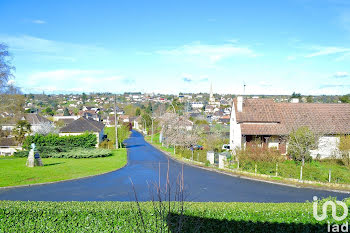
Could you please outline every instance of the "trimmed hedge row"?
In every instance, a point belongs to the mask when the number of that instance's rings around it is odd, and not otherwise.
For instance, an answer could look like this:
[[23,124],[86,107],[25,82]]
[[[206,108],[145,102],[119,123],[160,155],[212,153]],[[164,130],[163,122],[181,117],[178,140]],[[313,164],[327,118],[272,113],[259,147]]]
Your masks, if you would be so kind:
[[97,138],[95,134],[90,133],[86,132],[85,134],[79,135],[60,136],[56,134],[42,135],[39,134],[33,135],[26,137],[26,138],[23,144],[23,148],[28,149],[30,149],[31,144],[34,143],[39,149],[39,147],[48,148],[58,148],[62,147],[69,148],[74,148],[78,147],[87,148],[94,148],[97,143]]
[[[72,148],[63,152],[40,153],[41,158],[90,158],[105,157],[112,156],[112,150],[107,149],[87,148]],[[27,157],[29,152],[30,151],[19,151],[14,153],[15,158],[16,157]]]
[[76,148],[94,148],[97,142],[97,138],[95,134],[90,133],[86,132],[85,134],[79,135],[60,136],[56,134],[42,135],[39,134],[27,136],[23,144],[24,151],[15,152],[14,155],[16,157],[27,157],[32,143],[35,143],[36,149],[40,154],[41,157],[44,158],[53,157],[53,155],[58,154],[62,152],[70,153],[70,151]]
[[[140,226],[140,220],[135,202],[40,202],[0,201],[0,232],[106,232],[157,232],[160,226],[156,224],[153,204],[149,202],[140,203],[146,230]],[[327,220],[334,223],[331,217],[319,223],[312,215],[312,203],[206,203],[200,203],[185,202],[183,218],[179,212],[166,213],[164,226],[169,227],[171,232],[285,232],[327,232]],[[180,220],[181,229],[178,228]]]
[[112,156],[112,150],[106,149],[99,149],[81,148],[77,148],[66,152],[62,152],[54,154],[53,154],[49,157],[56,158],[78,158],[76,159],[83,158],[90,158],[105,157]]

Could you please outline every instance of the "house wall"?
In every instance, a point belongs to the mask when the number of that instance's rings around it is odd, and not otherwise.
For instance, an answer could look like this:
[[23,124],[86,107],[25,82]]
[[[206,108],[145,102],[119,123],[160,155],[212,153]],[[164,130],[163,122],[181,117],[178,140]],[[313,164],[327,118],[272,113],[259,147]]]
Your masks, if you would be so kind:
[[7,130],[12,131],[15,127],[15,125],[3,125],[2,128],[2,130]]
[[233,150],[236,148],[241,148],[242,142],[241,126],[237,123],[235,111],[235,106],[233,102],[231,115],[230,122],[230,149]]
[[0,156],[8,156],[13,155],[13,153],[19,150],[21,150],[21,147],[0,147]]
[[279,143],[278,139],[274,139],[268,142],[268,148],[275,148],[279,149]]
[[318,148],[318,149],[310,151],[313,158],[316,158],[319,153],[321,159],[333,156],[340,157],[341,155],[338,149],[338,145],[339,141],[340,140],[338,136],[324,136],[319,139]]

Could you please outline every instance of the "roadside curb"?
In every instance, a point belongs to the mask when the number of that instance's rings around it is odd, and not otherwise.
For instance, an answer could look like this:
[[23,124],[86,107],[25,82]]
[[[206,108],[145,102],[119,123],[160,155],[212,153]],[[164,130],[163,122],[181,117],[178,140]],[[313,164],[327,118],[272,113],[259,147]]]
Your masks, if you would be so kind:
[[318,190],[332,192],[350,194],[350,190],[344,190],[330,189],[326,187],[316,187],[306,184],[304,185],[290,184],[276,181],[261,179],[256,178],[242,175],[241,174],[237,174],[223,170],[200,166],[184,160],[181,160],[173,156],[168,152],[163,150],[157,146],[152,144],[147,140],[144,138],[145,142],[146,142],[154,148],[158,150],[174,161],[194,167],[209,171],[218,173],[234,177],[239,178],[255,181],[268,183],[278,185],[296,188],[300,188]]
[[127,153],[127,160],[126,164],[119,168],[115,170],[110,171],[98,174],[92,175],[76,178],[64,180],[50,182],[40,183],[31,184],[23,185],[10,186],[0,187],[0,190],[3,190],[15,188],[23,188],[27,187],[44,185],[51,184],[61,183],[71,181],[80,180],[97,176],[103,175],[117,171],[121,170],[129,164],[129,151],[127,150],[126,149]]

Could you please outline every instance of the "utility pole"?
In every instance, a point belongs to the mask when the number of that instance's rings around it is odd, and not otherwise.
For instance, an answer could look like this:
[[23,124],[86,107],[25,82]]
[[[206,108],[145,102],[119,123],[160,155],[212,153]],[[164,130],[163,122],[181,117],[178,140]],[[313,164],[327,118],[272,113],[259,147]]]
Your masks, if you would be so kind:
[[154,132],[153,127],[153,117],[151,117],[152,123],[152,132],[151,139],[151,143],[153,143],[153,136]]
[[114,113],[115,117],[114,115],[115,121],[115,131],[116,139],[115,137],[116,143],[116,149],[118,149],[118,123],[117,119],[116,104],[116,96],[115,94],[114,103]]

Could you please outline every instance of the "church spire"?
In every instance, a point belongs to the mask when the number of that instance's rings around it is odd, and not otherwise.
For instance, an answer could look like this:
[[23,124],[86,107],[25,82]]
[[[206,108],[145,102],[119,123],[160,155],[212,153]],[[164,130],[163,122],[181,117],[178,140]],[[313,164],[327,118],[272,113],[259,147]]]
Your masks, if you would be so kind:
[[210,90],[210,98],[213,98],[213,92],[212,87],[212,83],[211,81]]

